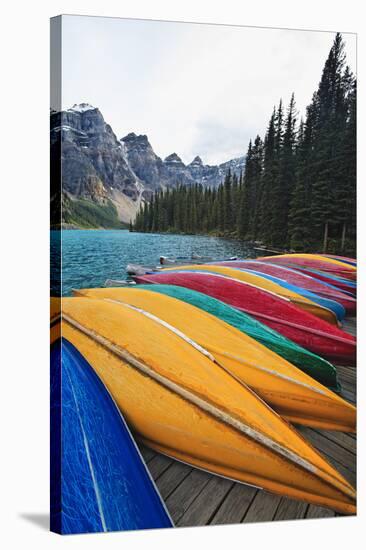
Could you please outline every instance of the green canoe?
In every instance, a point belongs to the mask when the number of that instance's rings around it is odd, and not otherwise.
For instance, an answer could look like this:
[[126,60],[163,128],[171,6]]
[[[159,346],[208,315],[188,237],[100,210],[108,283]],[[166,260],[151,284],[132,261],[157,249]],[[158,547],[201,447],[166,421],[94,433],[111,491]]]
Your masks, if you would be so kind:
[[161,293],[186,302],[203,310],[217,317],[258,341],[324,385],[333,390],[339,392],[341,387],[337,379],[337,373],[335,367],[329,362],[305,349],[244,313],[216,299],[199,292],[178,286],[161,284],[150,284],[148,285],[138,285],[134,288],[140,288]]

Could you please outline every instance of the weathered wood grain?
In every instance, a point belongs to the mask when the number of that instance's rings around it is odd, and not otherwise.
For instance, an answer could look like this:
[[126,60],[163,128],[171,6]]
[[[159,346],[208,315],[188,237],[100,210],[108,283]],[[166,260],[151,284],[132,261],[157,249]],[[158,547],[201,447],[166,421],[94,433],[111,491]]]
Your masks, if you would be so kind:
[[252,522],[269,521],[273,520],[281,500],[281,497],[262,490],[258,491],[242,521],[244,523]]
[[327,508],[322,508],[324,507],[317,506],[310,504],[306,513],[305,517],[311,519],[315,519],[331,517],[335,517],[335,512]]
[[153,478],[155,479],[160,475],[172,464],[173,460],[165,456],[160,454],[156,454],[156,456],[151,459],[148,464],[148,467]]
[[286,520],[299,519],[304,518],[308,507],[307,503],[287,498],[282,498],[275,515],[273,520]]
[[193,468],[191,472],[170,495],[166,500],[166,504],[169,511],[175,524],[177,524],[182,516],[183,516],[205,486],[213,476],[203,471]]
[[218,508],[221,504],[235,482],[216,476],[212,476],[210,480],[178,522],[178,526],[203,525],[208,524]]
[[217,510],[210,523],[213,524],[229,524],[240,523],[244,517],[254,498],[259,489],[238,483],[235,483],[226,497]]
[[334,442],[343,447],[352,453],[356,455],[357,447],[357,443],[355,438],[353,434],[349,434],[341,432],[333,431],[327,431],[313,430]]
[[156,480],[156,484],[163,499],[167,499],[168,497],[177,487],[189,474],[193,468],[187,465],[180,462],[174,461],[169,468],[162,473]]

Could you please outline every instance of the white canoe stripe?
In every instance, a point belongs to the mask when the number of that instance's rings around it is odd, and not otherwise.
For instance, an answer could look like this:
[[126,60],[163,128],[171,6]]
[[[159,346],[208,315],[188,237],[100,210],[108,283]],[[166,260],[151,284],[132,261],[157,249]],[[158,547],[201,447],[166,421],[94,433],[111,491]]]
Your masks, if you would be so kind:
[[126,350],[109,341],[108,339],[96,333],[64,313],[62,318],[70,325],[87,336],[124,361],[177,395],[196,406],[210,415],[267,448],[299,466],[310,473],[319,477],[324,481],[337,489],[354,500],[354,490],[328,473],[312,464],[298,455],[294,452],[284,447],[267,436],[250,427],[231,415],[206,401],[201,397],[183,387],[157,372],[137,359]]
[[[123,305],[141,313],[174,333],[207,357],[212,361],[218,363],[217,358],[199,344],[175,327],[171,325],[162,319],[138,307],[121,301],[108,298],[105,298],[105,301]],[[268,373],[276,377],[281,378],[287,381],[313,391],[329,398],[327,392],[319,388],[315,388],[309,384],[294,379],[289,376],[280,373],[272,369],[268,369],[257,365],[251,365],[235,355],[225,352],[221,352],[213,347],[212,351],[236,360],[241,363]],[[223,367],[225,371],[231,373],[224,367]]]
[[325,396],[329,398],[329,394],[325,391],[319,388],[316,388],[305,382],[297,380],[285,374],[279,372],[273,369],[266,368],[259,365],[253,365],[244,361],[243,359],[239,357],[234,354],[231,354],[227,352],[222,351],[222,352],[219,351],[217,352],[229,358],[235,359],[237,361],[250,367],[253,367],[264,372],[266,372],[276,377],[281,378],[291,383],[298,385],[315,392]]
[[215,277],[221,278],[234,281],[238,283],[252,287],[261,290],[265,292],[281,299],[288,302],[291,302],[291,300],[283,295],[277,294],[270,290],[259,287],[259,286],[249,282],[243,281],[232,276],[212,271],[198,270],[191,270],[193,271],[185,270],[163,270],[162,273],[166,272],[171,273],[178,273],[183,274],[192,273],[202,275],[211,275]]
[[215,358],[213,357],[211,353],[185,334],[178,329],[166,322],[160,318],[146,311],[141,308],[132,305],[119,300],[109,299],[111,298],[105,298],[104,301],[124,306],[140,313],[157,323],[163,326],[175,334],[193,347],[212,361],[215,362]]
[[[208,274],[220,277],[227,279],[256,288],[286,301],[296,304],[296,303],[308,305],[311,305],[317,309],[325,310],[336,316],[330,309],[326,307],[316,303],[309,299],[305,300],[298,295],[296,296],[289,296],[285,294],[281,293],[277,293],[268,289],[266,289],[256,284],[238,279],[233,276],[215,272],[207,270],[208,271],[202,270],[178,270],[174,272],[184,273],[191,272],[202,274]],[[240,271],[245,271],[245,268],[236,268]],[[170,268],[162,271],[170,272]],[[262,278],[268,280],[264,277],[260,277],[258,274],[258,278]]]

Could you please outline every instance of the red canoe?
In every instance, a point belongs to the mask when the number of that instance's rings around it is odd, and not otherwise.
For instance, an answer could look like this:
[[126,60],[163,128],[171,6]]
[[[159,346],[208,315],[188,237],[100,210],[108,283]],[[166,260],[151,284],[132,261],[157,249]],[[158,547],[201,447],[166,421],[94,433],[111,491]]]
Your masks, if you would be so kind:
[[348,314],[355,314],[356,310],[356,300],[351,296],[345,294],[335,287],[332,288],[319,280],[303,273],[283,266],[252,260],[236,261],[216,262],[214,264],[228,266],[234,268],[253,270],[266,274],[277,277],[289,283],[313,292],[322,297],[336,301],[342,305]]
[[356,286],[355,281],[351,281],[348,279],[336,276],[332,274],[319,270],[297,266],[293,266],[290,268],[304,274],[308,275],[333,286],[336,287],[343,292],[347,292],[352,294],[354,297],[356,294]]
[[170,284],[184,287],[201,292],[218,299],[240,310],[253,316],[258,320],[290,339],[313,352],[339,364],[355,366],[356,350],[355,338],[351,335],[307,312],[294,305],[287,299],[244,282],[213,273],[194,271],[190,272],[168,271],[134,277],[137,283]]
[[271,256],[258,258],[258,261],[273,263],[286,266],[291,268],[296,266],[322,270],[322,271],[354,281],[356,277],[356,271],[346,264],[340,265],[333,264],[324,260],[304,257],[298,257],[294,255],[288,255],[284,256]]

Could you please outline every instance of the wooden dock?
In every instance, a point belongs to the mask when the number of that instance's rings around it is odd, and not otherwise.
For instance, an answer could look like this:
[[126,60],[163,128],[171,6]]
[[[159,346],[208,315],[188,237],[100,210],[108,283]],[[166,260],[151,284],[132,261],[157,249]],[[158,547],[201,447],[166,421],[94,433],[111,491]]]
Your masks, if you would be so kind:
[[[174,460],[142,446],[141,451],[148,467],[176,526],[196,526],[286,520],[306,518],[328,518],[340,515],[331,510],[269,493],[265,491],[213,475]],[[356,435],[331,431],[318,430],[296,426],[301,432],[353,486],[356,486]],[[337,370],[342,389],[341,395],[350,402],[356,403],[356,368],[338,366]],[[346,319],[344,329],[352,334],[356,333],[356,318]]]

